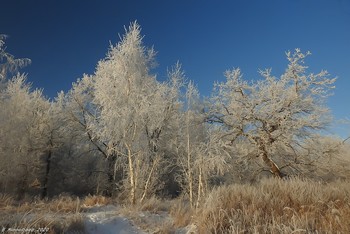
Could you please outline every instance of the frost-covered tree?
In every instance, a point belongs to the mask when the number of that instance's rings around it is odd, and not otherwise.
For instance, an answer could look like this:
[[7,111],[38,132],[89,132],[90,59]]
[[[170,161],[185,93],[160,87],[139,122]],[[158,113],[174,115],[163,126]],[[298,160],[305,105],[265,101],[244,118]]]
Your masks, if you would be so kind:
[[204,104],[200,98],[200,94],[192,81],[186,82],[185,76],[178,62],[169,72],[169,78],[172,82],[171,96],[173,101],[179,108],[172,113],[171,121],[166,124],[167,136],[162,139],[164,145],[162,148],[171,159],[167,161],[172,165],[171,170],[175,172],[175,179],[172,174],[167,175],[175,180],[181,188],[182,193],[188,196],[191,207],[197,207],[207,191],[209,187],[209,180],[213,175],[223,171],[226,168],[225,155],[215,150],[219,149],[213,145],[214,142],[206,123],[206,114]]
[[[80,124],[85,131],[89,139],[101,153],[103,157],[107,162],[107,173],[109,186],[108,193],[112,194],[116,189],[116,185],[122,179],[122,186],[128,193],[131,202],[141,201],[152,193],[159,182],[159,175],[164,167],[163,160],[164,152],[162,148],[165,144],[162,138],[167,135],[168,124],[179,107],[176,103],[179,84],[175,78],[167,82],[158,82],[155,76],[150,74],[150,70],[154,67],[155,62],[154,58],[155,52],[143,46],[140,28],[137,23],[132,23],[117,45],[111,46],[105,59],[99,62],[93,75],[86,75],[74,85],[72,89],[67,95],[72,120]],[[119,174],[124,175],[121,179]]]
[[297,154],[302,155],[304,159],[304,163],[307,167],[301,169],[301,175],[308,177],[319,179],[326,181],[330,181],[340,179],[348,179],[350,175],[350,154],[349,152],[350,146],[347,142],[349,138],[342,140],[334,136],[327,136],[321,135],[305,140],[304,146],[298,148]]
[[157,178],[156,174],[159,169],[160,161],[162,156],[157,149],[157,143],[169,111],[169,106],[164,106],[167,91],[165,87],[157,82],[155,77],[149,73],[154,64],[154,58],[155,52],[151,49],[145,48],[142,43],[142,37],[140,33],[140,26],[136,23],[132,23],[120,43],[111,47],[105,59],[99,62],[95,73],[92,79],[94,80],[93,89],[94,94],[93,103],[97,107],[96,120],[90,121],[94,139],[97,139],[107,147],[107,158],[111,161],[110,165],[114,167],[109,169],[116,171],[117,167],[122,166],[127,175],[127,179],[124,184],[124,187],[129,193],[130,202],[135,203],[137,198],[142,200],[152,187],[151,186]]
[[104,183],[99,183],[105,175],[103,169],[103,163],[100,156],[101,152],[97,146],[96,142],[91,140],[91,135],[87,129],[85,118],[88,106],[88,103],[92,101],[83,90],[87,90],[84,81],[81,80],[73,84],[73,88],[67,93],[60,92],[54,101],[51,102],[51,115],[53,122],[51,137],[54,147],[51,153],[50,160],[46,160],[54,167],[46,167],[49,169],[48,178],[46,185],[50,195],[54,195],[63,191],[67,191],[79,195],[90,193],[100,193],[104,188]]
[[[26,77],[18,73],[15,77],[10,78],[10,76],[26,65],[30,64],[30,59],[17,59],[12,55],[6,52],[5,42],[6,36],[0,34],[0,107],[1,105],[0,123],[1,127],[0,134],[1,141],[0,154],[4,162],[2,171],[6,176],[3,177],[4,188],[8,189],[13,181],[17,181],[19,185],[18,188],[18,195],[21,196],[28,190],[29,182],[34,176],[36,186],[40,186],[43,182],[43,194],[46,193],[47,172],[42,179],[40,167],[50,165],[50,157],[53,144],[51,139],[52,121],[50,113],[50,103],[43,96],[40,90],[31,91],[31,85],[26,82]],[[42,159],[46,153],[48,158]]]
[[199,92],[194,85],[193,82],[189,82],[186,87],[185,100],[184,99],[185,110],[179,115],[178,122],[179,126],[174,130],[179,132],[171,142],[177,150],[176,158],[179,169],[180,167],[179,180],[184,192],[188,195],[191,207],[199,207],[201,200],[207,192],[209,188],[208,182],[211,177],[216,174],[221,173],[226,169],[227,165],[225,159],[225,155],[217,146],[214,140],[214,134],[211,134],[209,129],[205,122],[206,116],[204,105],[200,98]]
[[7,36],[3,34],[0,34],[0,82],[2,83],[7,79],[9,75],[15,73],[21,68],[26,66],[30,64],[31,60],[26,58],[18,59],[16,58],[12,55],[7,52],[6,53],[5,40]]
[[[127,173],[127,183],[124,185],[126,190],[130,191],[129,195],[132,203],[136,202],[138,183],[140,178],[138,176],[139,168],[145,165],[144,159],[149,156],[145,146],[147,140],[144,134],[146,130],[145,126],[152,103],[151,96],[153,96],[157,84],[154,77],[149,74],[149,70],[153,61],[154,53],[152,50],[147,50],[142,44],[142,39],[139,26],[135,23],[130,26],[120,43],[115,46],[111,46],[106,58],[98,63],[96,71],[93,77],[94,81],[94,97],[93,102],[97,107],[97,117],[96,121],[90,121],[93,137],[99,139],[107,148],[107,157],[110,162],[110,166],[109,171],[116,171],[118,166],[117,161],[121,165],[125,165],[124,169]],[[115,173],[113,173],[113,178],[109,178],[110,181],[115,181]]]
[[249,151],[245,155],[247,159],[261,158],[272,174],[278,177],[283,177],[282,168],[297,169],[294,166],[302,163],[300,157],[292,153],[301,145],[303,140],[313,134],[327,126],[330,121],[329,111],[324,102],[329,94],[329,90],[333,88],[334,78],[330,78],[326,70],[316,74],[307,73],[307,68],[304,64],[304,59],[310,53],[304,54],[297,48],[294,53],[288,52],[287,57],[289,63],[285,72],[278,78],[271,75],[271,68],[260,72],[264,79],[253,82],[243,80],[240,69],[234,69],[225,73],[226,81],[217,84],[215,94],[212,100],[214,105],[210,121],[217,123],[221,126],[221,140],[228,149],[238,142],[244,139],[250,143]]
[[[51,146],[49,142],[49,137],[51,129],[50,104],[43,96],[41,90],[31,90],[30,84],[27,84],[25,76],[19,74],[9,80],[5,89],[1,91],[0,98],[0,105],[1,109],[0,118],[0,139],[1,143],[0,147],[1,167],[0,171],[2,180],[2,186],[4,191],[17,192],[20,198],[30,187],[31,182],[42,180],[43,159],[50,150]],[[14,183],[17,187],[17,191],[12,191]]]

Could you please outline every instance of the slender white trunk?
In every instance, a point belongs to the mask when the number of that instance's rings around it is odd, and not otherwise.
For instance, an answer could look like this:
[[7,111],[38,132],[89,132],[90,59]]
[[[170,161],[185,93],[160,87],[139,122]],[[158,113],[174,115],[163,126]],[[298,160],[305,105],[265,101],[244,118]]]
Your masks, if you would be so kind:
[[190,204],[192,208],[194,203],[193,198],[193,181],[191,159],[190,139],[189,126],[189,113],[187,113],[187,171],[189,191],[189,194]]
[[142,202],[145,198],[148,192],[150,182],[154,171],[156,166],[157,163],[158,165],[158,159],[157,159],[153,162],[152,166],[151,171],[150,171],[146,182],[144,188],[143,194],[140,201]]
[[199,168],[198,181],[198,186],[197,199],[196,208],[200,207],[199,206],[202,195],[203,189],[203,183],[202,168]]
[[128,154],[129,172],[130,184],[131,188],[130,193],[130,202],[133,204],[135,204],[136,200],[136,188],[134,172],[133,162],[132,157],[132,153],[129,145],[127,144],[125,144],[125,145],[127,149]]

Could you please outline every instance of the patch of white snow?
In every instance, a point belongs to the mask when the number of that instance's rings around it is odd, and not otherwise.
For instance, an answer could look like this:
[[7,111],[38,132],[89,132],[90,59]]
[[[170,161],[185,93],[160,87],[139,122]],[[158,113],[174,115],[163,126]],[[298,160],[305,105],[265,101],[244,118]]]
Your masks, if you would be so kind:
[[95,207],[91,209],[84,215],[85,219],[84,224],[86,233],[91,234],[99,233],[100,234],[145,234],[143,232],[132,225],[130,221],[126,218],[119,215],[117,211],[117,207],[109,205],[110,206],[99,207]]

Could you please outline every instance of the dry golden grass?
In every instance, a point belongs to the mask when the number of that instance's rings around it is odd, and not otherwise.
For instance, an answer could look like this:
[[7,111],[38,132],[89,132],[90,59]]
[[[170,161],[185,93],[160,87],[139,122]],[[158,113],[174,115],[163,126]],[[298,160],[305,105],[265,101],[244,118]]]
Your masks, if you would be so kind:
[[146,199],[142,202],[134,205],[130,205],[129,203],[125,203],[118,208],[118,213],[123,216],[128,217],[128,219],[132,220],[132,223],[140,228],[147,233],[155,233],[160,234],[175,233],[175,230],[172,219],[170,218],[169,213],[173,205],[174,201],[172,200],[164,200],[153,196]]
[[139,205],[139,210],[144,211],[148,211],[154,213],[164,212],[168,212],[170,209],[172,205],[172,202],[173,201],[160,199],[154,196],[152,196],[144,201],[140,204]]
[[14,202],[14,201],[13,197],[7,194],[0,194],[0,207],[1,209],[11,206]]
[[200,233],[350,233],[350,202],[349,198],[350,190],[350,182],[336,182],[328,184],[322,184],[308,180],[292,179],[287,181],[275,179],[262,180],[262,182],[256,185],[235,185],[220,187],[210,193],[205,202],[202,208],[198,210],[195,221]]
[[52,223],[50,231],[51,230],[55,231],[53,232],[56,233],[74,233],[76,234],[81,233],[85,233],[85,229],[84,222],[83,218],[81,214],[73,214],[75,215],[65,217],[64,220],[58,221],[56,220]]
[[26,213],[26,214],[19,218],[12,219],[10,222],[5,225],[2,225],[2,227],[6,227],[8,230],[8,232],[25,233],[32,233],[42,231],[42,233],[56,233],[51,226],[52,226],[52,221],[45,220],[43,216],[33,216],[29,214],[31,213]]
[[166,222],[162,224],[161,224],[157,230],[156,231],[152,231],[151,233],[158,234],[173,234],[175,233],[173,225],[171,222]]
[[76,198],[68,196],[59,196],[50,200],[42,200],[35,198],[30,201],[19,201],[21,202],[16,201],[9,196],[1,195],[0,200],[0,210],[6,210],[10,212],[21,213],[29,212],[34,211],[51,213],[49,212],[60,213],[79,213],[81,210],[81,203],[79,198],[77,196]]
[[68,216],[48,216],[45,214],[37,214],[27,213],[16,219],[13,219],[7,222],[8,223],[2,226],[8,228],[8,232],[25,233],[51,233],[49,234],[58,233],[83,233],[85,232],[83,220],[82,216],[80,214],[76,214]]
[[173,219],[174,226],[178,228],[179,227],[184,227],[190,225],[193,220],[193,218],[195,214],[195,210],[191,209],[188,201],[181,199],[177,199],[176,202],[175,201],[172,207],[171,206],[170,214]]
[[98,195],[89,195],[84,198],[82,202],[82,206],[87,207],[99,206],[106,205],[110,204],[112,202],[110,198],[104,196]]
[[70,213],[79,213],[81,209],[80,199],[77,196],[76,198],[69,196],[60,196],[58,197],[46,202],[44,202],[46,206],[46,209],[51,212]]
[[49,230],[49,233],[64,233],[68,232],[75,233],[84,233],[84,228],[83,219],[81,214],[84,203],[92,206],[98,204],[103,205],[107,203],[108,199],[96,196],[90,196],[85,198],[81,201],[78,197],[73,197],[66,195],[59,196],[50,200],[46,199],[42,200],[35,198],[30,201],[17,201],[8,195],[0,195],[0,226],[7,227],[17,230],[16,233],[22,233],[18,230],[28,231],[33,230],[38,231],[40,227],[42,229]]
[[[340,181],[329,183],[319,183],[314,181],[294,178],[289,180],[269,179],[264,180],[254,185],[240,184],[218,187],[209,194],[198,209],[190,209],[189,202],[184,199],[164,200],[152,197],[139,204],[131,206],[126,204],[118,207],[118,214],[128,217],[138,226],[151,233],[173,233],[180,229],[187,230],[191,229],[194,233],[350,233],[350,182]],[[113,204],[113,200],[100,196],[89,196],[82,199],[66,196],[60,196],[50,200],[43,200],[35,199],[30,202],[17,202],[8,195],[0,195],[0,226],[5,225],[21,228],[49,228],[51,233],[61,233],[71,230],[77,233],[83,233],[84,229],[81,212],[84,212],[84,207]]]

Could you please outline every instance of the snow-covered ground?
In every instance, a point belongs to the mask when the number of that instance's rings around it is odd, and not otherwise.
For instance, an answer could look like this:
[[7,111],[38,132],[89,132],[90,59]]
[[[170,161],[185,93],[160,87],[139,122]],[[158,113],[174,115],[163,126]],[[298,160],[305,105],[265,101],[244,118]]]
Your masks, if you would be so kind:
[[[95,207],[90,208],[85,212],[83,213],[85,230],[86,233],[91,234],[97,233],[102,234],[138,234],[155,233],[159,233],[160,228],[167,222],[172,222],[171,218],[167,212],[160,212],[156,214],[146,211],[142,211],[137,214],[137,219],[141,222],[148,227],[147,230],[142,230],[133,223],[130,218],[121,215],[117,206],[111,205]],[[190,226],[174,230],[176,234],[196,233],[196,229],[195,225],[190,225]]]
[[84,221],[85,229],[86,233],[91,234],[99,233],[100,234],[117,234],[115,233],[122,234],[143,234],[145,233],[131,223],[131,221],[124,217],[121,217],[117,211],[117,207],[112,205],[107,205],[109,206],[95,207],[88,210],[84,215]]

